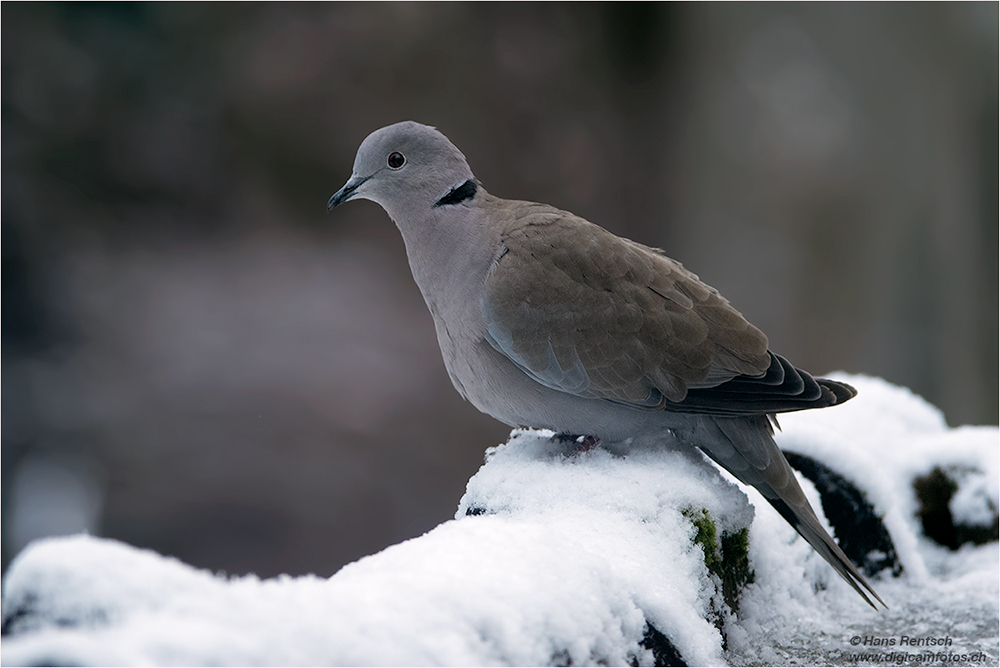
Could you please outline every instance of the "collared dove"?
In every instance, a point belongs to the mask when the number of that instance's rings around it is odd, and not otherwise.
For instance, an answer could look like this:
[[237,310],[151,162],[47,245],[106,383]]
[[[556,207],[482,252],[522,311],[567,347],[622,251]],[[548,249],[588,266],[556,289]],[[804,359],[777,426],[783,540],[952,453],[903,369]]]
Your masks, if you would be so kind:
[[328,202],[328,211],[350,199],[365,198],[382,206],[402,233],[412,274],[432,314],[443,359],[456,390],[481,411],[511,426],[542,428],[612,443],[639,436],[668,439],[698,448],[741,481],[758,489],[793,528],[874,608],[866,592],[883,602],[821,525],[772,436],[776,413],[837,405],[857,394],[848,384],[813,377],[768,350],[768,338],[698,277],[658,250],[615,235],[575,215],[544,204],[502,199],[490,195],[474,176],[463,154],[436,128],[409,121],[389,125],[370,134],[359,147],[350,179]]

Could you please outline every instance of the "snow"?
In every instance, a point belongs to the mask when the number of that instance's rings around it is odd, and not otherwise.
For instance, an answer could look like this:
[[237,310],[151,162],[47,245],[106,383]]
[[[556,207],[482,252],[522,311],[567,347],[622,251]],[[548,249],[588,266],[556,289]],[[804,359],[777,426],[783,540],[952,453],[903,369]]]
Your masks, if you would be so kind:
[[[110,540],[83,535],[35,540],[13,561],[3,580],[3,665],[438,665],[653,664],[653,653],[640,645],[647,623],[669,637],[689,665],[750,664],[856,664],[851,652],[938,649],[901,647],[902,638],[948,638],[956,659],[906,661],[912,664],[997,665],[1000,558],[996,542],[949,551],[923,536],[911,480],[940,466],[960,481],[950,509],[966,524],[989,524],[1000,504],[997,427],[948,428],[938,410],[906,390],[869,377],[837,375],[860,389],[859,397],[838,408],[782,416],[779,446],[820,460],[864,490],[890,532],[904,570],[897,579],[885,572],[871,581],[890,609],[872,611],[752,489],[739,487],[700,456],[638,441],[613,451],[553,441],[550,433],[516,430],[508,443],[489,449],[483,468],[470,480],[455,517],[424,535],[347,565],[331,577],[228,577],[197,570],[176,560]],[[755,579],[743,591],[738,615],[719,616],[718,577],[709,573],[689,515],[704,508],[721,534],[750,526],[750,557]],[[818,511],[819,499],[810,482],[800,478]]]
[[[1000,552],[996,542],[952,552],[924,538],[911,481],[936,467],[966,472],[952,503],[967,497],[997,513],[1000,475],[1000,433],[996,427],[948,427],[940,411],[906,389],[873,378],[834,373],[830,377],[845,381],[859,389],[858,398],[834,408],[780,416],[782,431],[776,436],[781,449],[804,454],[823,462],[863,489],[890,533],[904,571],[902,578],[881,577],[871,582],[890,609],[878,612],[858,608],[833,574],[776,514],[759,510],[751,532],[751,553],[758,577],[744,605],[746,642],[734,645],[731,637],[729,660],[736,663],[855,664],[848,656],[861,648],[848,644],[853,636],[896,639],[895,651],[901,636],[950,636],[953,649],[968,653],[985,651],[985,661],[911,661],[907,664],[998,665],[998,601],[1000,594]],[[755,489],[746,491],[754,505],[762,508],[767,504]],[[818,583],[831,589],[813,594],[810,589]],[[808,494],[814,490],[811,482],[798,478]],[[817,497],[809,496],[813,507],[821,510]]]

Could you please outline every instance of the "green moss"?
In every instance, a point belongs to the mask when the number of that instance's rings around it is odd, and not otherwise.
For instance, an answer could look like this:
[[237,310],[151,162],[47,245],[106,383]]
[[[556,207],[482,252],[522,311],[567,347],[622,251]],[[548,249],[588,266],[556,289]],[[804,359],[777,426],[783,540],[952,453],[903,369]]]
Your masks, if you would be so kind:
[[705,564],[709,571],[715,573],[721,560],[719,553],[716,527],[707,510],[703,508],[696,511],[692,507],[683,511],[683,516],[688,517],[697,530],[693,541],[703,547]]
[[710,573],[718,577],[722,584],[723,599],[733,613],[738,612],[740,594],[745,585],[753,582],[754,574],[749,565],[749,537],[748,528],[742,528],[735,532],[723,532],[719,539],[717,528],[707,509],[688,508],[681,512],[688,518],[696,529],[696,534],[693,540],[702,547],[706,566]]
[[753,582],[754,578],[754,573],[750,568],[748,553],[749,549],[749,529],[745,527],[733,533],[723,532],[721,539],[722,560],[719,574],[723,584],[723,593],[725,601],[734,612],[738,611],[740,594],[745,586]]

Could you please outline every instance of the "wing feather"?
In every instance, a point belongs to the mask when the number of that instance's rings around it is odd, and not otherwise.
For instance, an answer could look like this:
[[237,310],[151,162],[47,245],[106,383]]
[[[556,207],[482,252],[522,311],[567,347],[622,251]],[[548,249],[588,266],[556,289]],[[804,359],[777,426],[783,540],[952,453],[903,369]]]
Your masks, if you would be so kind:
[[525,205],[531,208],[502,234],[504,249],[485,283],[483,306],[490,342],[543,385],[587,397],[604,398],[645,407],[684,400],[690,388],[715,385],[738,376],[764,374],[770,365],[766,337],[750,324],[715,291],[663,253],[616,236],[580,218],[540,205]]
[[616,236],[583,219],[548,206],[523,202],[501,236],[503,247],[486,280],[482,305],[489,343],[538,382],[546,386],[583,397],[603,399],[640,408],[731,416],[768,414],[838,404],[856,395],[847,384],[811,377],[767,349],[767,338],[712,288],[661,251]]

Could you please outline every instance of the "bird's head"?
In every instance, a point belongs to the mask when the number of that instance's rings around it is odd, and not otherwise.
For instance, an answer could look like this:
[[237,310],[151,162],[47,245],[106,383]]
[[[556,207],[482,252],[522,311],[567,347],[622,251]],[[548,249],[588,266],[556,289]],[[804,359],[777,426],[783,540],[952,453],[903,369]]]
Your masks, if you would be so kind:
[[329,199],[327,211],[348,200],[362,198],[379,203],[398,223],[400,215],[408,211],[416,213],[424,209],[428,210],[469,181],[476,181],[463,154],[441,133],[433,127],[410,121],[404,121],[375,130],[360,144],[355,160],[352,175],[345,185]]

